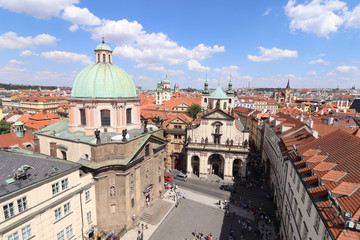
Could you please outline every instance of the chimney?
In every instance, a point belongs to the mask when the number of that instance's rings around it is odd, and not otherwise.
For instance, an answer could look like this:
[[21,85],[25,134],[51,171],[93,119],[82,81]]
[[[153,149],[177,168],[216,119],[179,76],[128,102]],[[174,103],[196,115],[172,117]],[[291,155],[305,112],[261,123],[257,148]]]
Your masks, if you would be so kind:
[[50,142],[50,156],[56,158],[57,158],[57,147],[56,142]]
[[34,140],[33,138],[34,144],[34,150],[36,153],[40,153],[40,145],[39,140],[37,135],[36,134]]

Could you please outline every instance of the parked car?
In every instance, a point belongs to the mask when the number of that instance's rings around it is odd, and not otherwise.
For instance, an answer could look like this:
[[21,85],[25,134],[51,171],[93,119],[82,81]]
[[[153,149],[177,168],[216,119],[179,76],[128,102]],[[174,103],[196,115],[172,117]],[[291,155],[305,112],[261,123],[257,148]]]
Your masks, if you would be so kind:
[[164,180],[167,181],[172,181],[173,180],[172,177],[171,177],[168,175],[164,174]]
[[234,186],[230,185],[221,185],[220,188],[222,190],[233,192],[235,192],[235,190],[236,190]]
[[177,174],[174,178],[181,181],[187,181],[187,175],[183,173],[178,173],[180,174]]

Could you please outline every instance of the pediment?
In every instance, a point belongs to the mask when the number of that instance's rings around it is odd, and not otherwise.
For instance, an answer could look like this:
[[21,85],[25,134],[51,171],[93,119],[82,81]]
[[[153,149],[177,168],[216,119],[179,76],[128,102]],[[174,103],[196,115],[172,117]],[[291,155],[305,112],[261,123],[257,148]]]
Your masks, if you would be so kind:
[[228,120],[232,120],[235,118],[230,115],[226,113],[221,110],[218,109],[203,116],[202,119],[211,119]]

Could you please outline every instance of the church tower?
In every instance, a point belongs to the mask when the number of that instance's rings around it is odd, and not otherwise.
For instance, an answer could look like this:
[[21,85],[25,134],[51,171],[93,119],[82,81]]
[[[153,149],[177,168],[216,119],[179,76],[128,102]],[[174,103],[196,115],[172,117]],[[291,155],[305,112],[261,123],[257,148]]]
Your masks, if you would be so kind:
[[284,92],[285,97],[284,102],[289,103],[293,102],[292,101],[293,96],[292,91],[292,89],[290,87],[289,78],[287,84],[287,85]]
[[204,84],[204,88],[202,92],[201,101],[201,106],[202,110],[207,110],[209,107],[209,101],[210,91],[209,93],[207,78]]

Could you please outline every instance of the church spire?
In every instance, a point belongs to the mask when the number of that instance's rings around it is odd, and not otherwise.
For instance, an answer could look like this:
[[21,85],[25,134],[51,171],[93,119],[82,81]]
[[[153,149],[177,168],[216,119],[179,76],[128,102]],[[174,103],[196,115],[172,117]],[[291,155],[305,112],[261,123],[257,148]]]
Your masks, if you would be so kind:
[[286,89],[290,89],[289,78],[287,84]]

